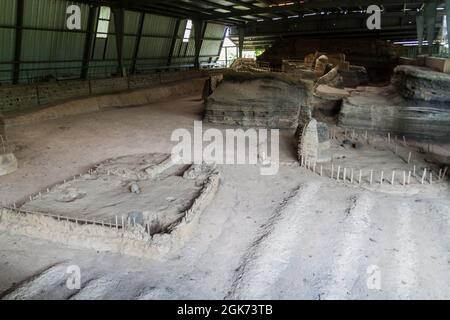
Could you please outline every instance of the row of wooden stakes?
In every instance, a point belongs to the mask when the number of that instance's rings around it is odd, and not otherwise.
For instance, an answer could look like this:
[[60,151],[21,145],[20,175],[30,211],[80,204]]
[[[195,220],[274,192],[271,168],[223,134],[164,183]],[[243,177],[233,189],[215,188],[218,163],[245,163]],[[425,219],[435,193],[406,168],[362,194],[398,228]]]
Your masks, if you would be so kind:
[[[363,183],[363,169],[357,170],[340,166],[335,166],[331,163],[330,174],[330,178],[339,181],[361,184]],[[399,183],[404,186],[411,184],[411,178],[413,177],[419,181],[422,185],[426,183],[433,184],[433,172],[428,172],[426,168],[418,176],[416,167],[415,165],[412,171],[401,171],[403,174],[403,178]],[[368,183],[371,185],[377,182],[381,185],[386,181],[393,185],[395,184],[397,171],[393,170],[391,173],[390,178],[386,176],[384,171],[380,171],[379,179],[375,180],[374,171],[370,169]],[[309,159],[302,157],[301,162],[301,166],[322,176],[324,175],[324,169],[323,165]],[[440,181],[444,180],[448,172],[448,167],[440,170],[436,181]]]

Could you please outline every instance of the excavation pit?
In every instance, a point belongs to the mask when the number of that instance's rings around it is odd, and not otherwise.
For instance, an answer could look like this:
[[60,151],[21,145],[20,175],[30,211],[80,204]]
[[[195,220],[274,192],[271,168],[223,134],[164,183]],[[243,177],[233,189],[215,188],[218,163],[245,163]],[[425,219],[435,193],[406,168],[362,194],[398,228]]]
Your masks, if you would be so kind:
[[385,137],[366,132],[357,132],[333,128],[330,134],[330,151],[332,155],[332,161],[325,163],[318,163],[305,157],[301,161],[302,166],[316,173],[340,182],[367,187],[378,191],[415,193],[427,190],[434,191],[447,188],[448,167],[440,162],[434,155],[402,137],[389,136]]
[[149,229],[150,235],[168,232],[183,218],[185,213],[192,205],[195,199],[199,196],[208,176],[215,171],[209,166],[193,167],[173,164],[169,156],[164,154],[148,154],[144,155],[126,156],[121,158],[109,160],[100,164],[88,172],[32,197],[18,209],[29,212],[49,213],[54,216],[67,217],[73,220],[86,221],[95,221],[99,224],[116,225],[121,228],[126,224],[134,225],[138,224]]

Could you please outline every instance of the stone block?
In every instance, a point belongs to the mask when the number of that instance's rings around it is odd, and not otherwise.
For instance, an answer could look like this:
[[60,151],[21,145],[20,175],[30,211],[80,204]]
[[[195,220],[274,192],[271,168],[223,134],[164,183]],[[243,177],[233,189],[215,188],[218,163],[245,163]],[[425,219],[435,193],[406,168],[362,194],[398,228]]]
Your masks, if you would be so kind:
[[299,160],[303,159],[309,161],[319,163],[327,162],[331,160],[330,147],[329,134],[328,127],[325,123],[317,122],[317,120],[313,119],[302,127],[299,126],[298,132],[301,132],[301,134],[298,138],[298,154]]

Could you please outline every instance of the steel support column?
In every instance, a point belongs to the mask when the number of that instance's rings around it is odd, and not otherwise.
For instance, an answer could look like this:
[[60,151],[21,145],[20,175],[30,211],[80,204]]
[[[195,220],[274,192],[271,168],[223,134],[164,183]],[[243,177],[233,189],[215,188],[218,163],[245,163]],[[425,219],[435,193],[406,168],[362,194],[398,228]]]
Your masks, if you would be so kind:
[[172,37],[170,49],[168,58],[167,62],[167,66],[170,67],[172,62],[173,56],[173,51],[174,51],[178,35],[181,22],[181,20],[177,18],[176,23],[174,29],[173,37]]
[[24,0],[17,0],[16,16],[15,39],[14,58],[13,69],[12,73],[13,84],[17,84],[19,82],[20,74],[20,65],[22,46],[22,29],[23,25],[24,7]]
[[125,76],[125,72],[123,64],[123,50],[124,28],[124,11],[123,7],[116,7],[112,9],[114,15],[115,31],[116,42],[117,52],[118,73],[121,77]]
[[197,18],[193,20],[194,31],[195,33],[195,58],[194,65],[195,69],[199,69],[200,67],[200,56],[202,45],[204,31],[205,25],[204,21],[200,19]]
[[423,43],[424,35],[424,16],[422,15],[420,15],[416,17],[417,38],[418,42],[418,53],[421,54],[422,52]]
[[240,26],[238,30],[239,32],[239,48],[238,57],[241,58],[242,58],[243,54],[243,50],[245,37],[245,30],[244,26]]
[[447,42],[450,46],[450,0],[446,0],[445,7],[446,5],[446,14],[447,32]]
[[97,16],[97,12],[98,6],[89,6],[89,14],[88,19],[87,32],[85,36],[85,40],[84,47],[82,64],[81,75],[80,74],[81,79],[86,79],[88,76],[89,64],[92,52],[93,45],[96,29]]
[[435,39],[436,31],[435,33],[437,14],[437,1],[433,1],[425,4],[424,15],[426,28],[427,32],[428,52],[430,54],[432,53],[432,49],[433,43]]
[[136,72],[136,67],[139,51],[142,35],[145,18],[145,14],[143,11],[140,15],[139,21],[138,32],[136,38],[136,40],[134,49],[132,62],[130,70],[130,73],[133,74]]

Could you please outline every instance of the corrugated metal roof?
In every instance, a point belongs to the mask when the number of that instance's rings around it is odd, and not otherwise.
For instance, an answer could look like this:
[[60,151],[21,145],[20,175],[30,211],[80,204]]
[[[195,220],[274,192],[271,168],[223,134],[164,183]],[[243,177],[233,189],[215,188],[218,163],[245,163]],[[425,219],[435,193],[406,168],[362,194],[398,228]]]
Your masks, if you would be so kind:
[[175,18],[160,16],[161,15],[146,14],[143,29],[143,34],[148,35],[165,36],[172,37],[177,19]]
[[57,29],[64,29],[66,25],[67,14],[66,13],[67,7],[73,4],[78,5],[81,9],[81,24],[82,30],[86,30],[87,26],[88,12],[88,5],[77,3],[73,1],[49,0],[26,0],[24,3],[24,13],[23,22],[25,27],[33,27]]
[[[25,0],[24,7],[21,61],[21,78],[26,79],[36,77],[44,77],[49,75],[70,74],[77,75],[81,74],[81,62],[83,58],[89,12],[89,6],[75,1],[53,0]],[[193,64],[195,52],[194,29],[188,43],[182,42],[187,20],[180,21],[173,52],[170,51],[178,18],[146,13],[145,17],[137,60],[137,64],[156,66],[166,66],[169,56],[173,55],[172,64]],[[117,52],[114,19],[112,12],[107,39],[95,38],[89,75],[108,75],[108,72],[115,72],[117,64]],[[14,58],[16,5],[17,0],[1,0],[0,25],[9,27],[0,28],[0,62],[12,62]],[[133,11],[125,11],[123,59],[126,67],[130,67],[136,45],[141,13]],[[216,55],[219,49],[225,26],[214,23],[209,23],[206,28],[201,55]],[[81,10],[81,31],[66,31],[67,7],[73,4],[80,6]],[[0,80],[11,79],[12,63],[2,63],[0,69]],[[201,58],[205,61],[209,58]]]
[[8,29],[0,29],[0,62],[9,62],[13,61],[14,54],[14,50],[15,34],[14,30]]
[[[208,23],[205,32],[205,39],[202,44],[202,49],[200,55],[203,56],[207,56],[218,55],[221,44],[224,36],[225,26],[220,24]],[[212,39],[218,39],[216,40],[210,40]]]
[[7,25],[11,26],[15,25],[16,9],[16,0],[2,0],[0,15],[0,24],[3,25]]

